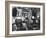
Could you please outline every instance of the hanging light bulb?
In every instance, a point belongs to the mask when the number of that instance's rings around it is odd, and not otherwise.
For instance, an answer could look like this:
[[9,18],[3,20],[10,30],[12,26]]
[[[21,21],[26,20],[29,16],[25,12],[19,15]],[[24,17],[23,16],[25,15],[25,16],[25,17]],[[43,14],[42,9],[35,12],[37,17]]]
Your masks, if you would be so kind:
[[32,19],[34,19],[34,16],[32,16]]

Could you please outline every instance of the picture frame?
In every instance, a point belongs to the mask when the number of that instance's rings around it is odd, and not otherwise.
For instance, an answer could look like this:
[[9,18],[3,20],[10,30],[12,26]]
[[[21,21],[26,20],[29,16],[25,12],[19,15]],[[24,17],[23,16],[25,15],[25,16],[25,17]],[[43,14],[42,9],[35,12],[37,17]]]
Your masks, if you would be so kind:
[[[13,37],[18,37],[18,36],[35,36],[35,35],[44,35],[45,34],[45,4],[44,3],[35,3],[35,2],[18,2],[18,1],[7,1],[5,2],[5,35],[6,37],[12,37],[13,36]],[[16,8],[17,9],[17,12],[19,10],[19,12],[21,12],[20,9],[23,10],[23,9],[26,9],[24,11],[27,10],[27,11],[33,9],[35,11],[35,8],[39,12],[40,18],[39,20],[41,21],[39,23],[40,26],[38,27],[38,29],[35,28],[35,29],[33,29],[34,27],[32,27],[32,30],[31,27],[29,26],[30,27],[30,30],[29,30],[29,27],[28,30],[25,30],[23,31],[23,30],[22,31],[20,30],[20,26],[19,26],[19,30],[14,30],[14,28],[12,24],[13,21],[12,21],[13,20],[12,18],[14,18],[14,14],[13,13],[14,11],[11,9]],[[33,24],[35,24],[35,21],[33,21]],[[23,23],[26,23],[26,22],[23,22]],[[31,14],[28,12],[29,14]],[[36,15],[35,17],[37,17]],[[21,29],[24,28],[23,27]],[[24,13],[25,14],[25,12]],[[18,29],[18,27],[17,28]],[[20,8],[20,9],[19,8]],[[12,11],[13,11],[13,12]],[[16,12],[16,11],[15,11]],[[32,12],[33,12],[33,11]],[[27,12],[26,12],[27,13]],[[16,14],[16,13],[15,13]],[[20,14],[21,15],[21,14]],[[35,14],[34,14],[35,15]],[[16,18],[16,17],[15,17]],[[17,18],[18,19],[18,18]],[[28,24],[29,25],[29,24]],[[32,25],[33,26],[33,25]],[[25,27],[26,28],[26,27]],[[12,30],[13,29],[13,30]],[[36,29],[36,30],[35,29]]]

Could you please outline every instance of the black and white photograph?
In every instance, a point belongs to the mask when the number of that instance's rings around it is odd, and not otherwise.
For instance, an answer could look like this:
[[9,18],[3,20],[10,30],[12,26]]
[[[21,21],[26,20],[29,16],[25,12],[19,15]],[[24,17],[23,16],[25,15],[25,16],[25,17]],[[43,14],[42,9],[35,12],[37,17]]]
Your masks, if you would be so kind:
[[28,7],[16,7],[12,8],[12,31],[21,31],[34,30],[40,30],[40,8]]
[[5,20],[5,24],[6,22],[5,27],[5,32],[6,32],[5,36],[7,37],[11,36],[9,37],[13,37],[26,36],[30,36],[43,35],[45,34],[45,4],[44,3],[40,3],[30,2],[21,2],[17,1],[19,2],[15,1],[11,1],[13,2],[9,1],[7,3],[6,1],[6,6],[5,10],[6,8],[5,13],[6,11],[5,18],[6,16]]
[[43,33],[43,6],[42,5],[38,5],[26,4],[10,4],[9,7],[10,5],[9,10],[10,17],[8,18],[10,18],[9,25],[10,23],[9,28],[9,34],[29,34],[32,33],[30,34],[37,33],[35,34],[39,33],[37,34],[42,33]]

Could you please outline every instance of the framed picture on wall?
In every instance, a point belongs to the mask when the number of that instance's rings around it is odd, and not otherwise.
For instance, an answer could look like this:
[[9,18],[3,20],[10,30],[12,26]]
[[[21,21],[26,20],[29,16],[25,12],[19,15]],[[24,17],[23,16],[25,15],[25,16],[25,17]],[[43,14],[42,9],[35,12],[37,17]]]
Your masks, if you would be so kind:
[[6,19],[6,27],[5,25],[6,29],[5,27],[6,34],[4,35],[9,36],[26,36],[39,35],[44,35],[45,31],[44,27],[45,29],[45,7],[44,3],[35,3],[25,2],[21,2],[13,1],[15,2],[11,1],[13,2],[10,1],[8,2],[6,2],[6,10],[5,8],[6,12],[6,15],[5,13]]

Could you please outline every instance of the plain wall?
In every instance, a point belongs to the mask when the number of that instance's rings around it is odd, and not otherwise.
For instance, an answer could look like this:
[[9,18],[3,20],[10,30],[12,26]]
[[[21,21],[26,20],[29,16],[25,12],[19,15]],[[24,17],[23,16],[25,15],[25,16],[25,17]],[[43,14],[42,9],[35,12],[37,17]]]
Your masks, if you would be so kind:
[[[6,38],[4,37],[5,35],[5,0],[0,0],[0,38]],[[31,36],[21,37],[15,37],[18,38],[46,38],[46,20],[45,21],[45,35]],[[24,1],[25,3],[25,1],[30,2],[37,2],[46,3],[46,1],[46,0],[16,0],[16,1]],[[45,5],[45,11],[46,9],[46,4]],[[45,17],[46,15],[46,10],[45,12]],[[15,1],[13,0],[10,1]],[[44,18],[46,19],[46,17]]]

